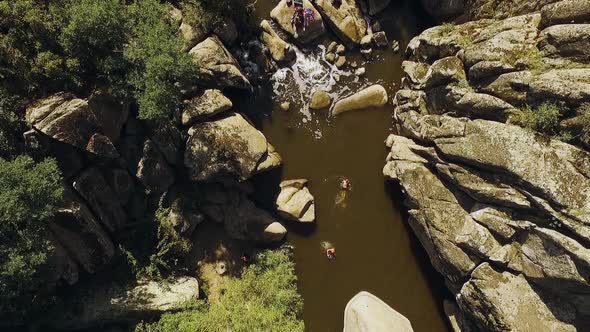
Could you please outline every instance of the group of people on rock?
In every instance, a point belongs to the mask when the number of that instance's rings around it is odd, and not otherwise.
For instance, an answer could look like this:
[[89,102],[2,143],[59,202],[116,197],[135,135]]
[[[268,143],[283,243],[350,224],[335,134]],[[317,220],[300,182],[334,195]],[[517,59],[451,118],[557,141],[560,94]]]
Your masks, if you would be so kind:
[[310,8],[304,8],[303,0],[286,0],[289,7],[294,6],[295,10],[291,22],[296,31],[304,31],[309,25],[315,21],[315,12]]

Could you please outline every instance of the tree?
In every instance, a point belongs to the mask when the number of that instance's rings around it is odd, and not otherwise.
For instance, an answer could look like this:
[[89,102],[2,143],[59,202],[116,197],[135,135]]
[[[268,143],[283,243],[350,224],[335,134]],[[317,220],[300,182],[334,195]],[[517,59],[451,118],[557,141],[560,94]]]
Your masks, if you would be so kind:
[[297,292],[296,277],[293,264],[288,253],[284,250],[273,251],[269,250],[258,254],[254,264],[245,268],[240,278],[231,278],[226,280],[224,284],[224,291],[218,302],[207,304],[203,302],[194,303],[184,311],[177,313],[163,315],[158,322],[151,324],[141,324],[137,326],[136,332],[179,332],[232,331],[239,332],[262,331],[290,332],[303,331],[304,327],[301,317],[303,305],[301,297]]
[[46,261],[51,246],[45,238],[46,224],[62,197],[61,174],[54,160],[48,159],[36,164],[29,156],[19,156],[11,162],[0,158],[0,230],[0,313],[17,317],[22,315],[41,301],[35,292],[39,289],[41,281],[39,274],[40,269]]
[[162,119],[169,118],[172,113],[180,104],[182,86],[194,78],[196,74],[190,55],[182,51],[183,42],[176,29],[165,19],[168,14],[170,8],[156,0],[139,0],[128,6],[129,19],[127,23],[131,36],[129,43],[124,52],[126,59],[133,65],[129,79],[134,90],[134,94],[139,106],[139,114],[141,119]]

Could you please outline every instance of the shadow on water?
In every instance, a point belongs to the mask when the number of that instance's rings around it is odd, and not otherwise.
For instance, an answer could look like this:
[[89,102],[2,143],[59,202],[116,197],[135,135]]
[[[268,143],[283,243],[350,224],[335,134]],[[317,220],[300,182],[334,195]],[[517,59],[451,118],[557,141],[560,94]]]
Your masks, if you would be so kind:
[[[393,105],[361,111],[347,113],[331,119],[328,111],[310,111],[307,106],[311,92],[316,88],[326,89],[337,100],[371,84],[379,83],[385,87],[391,99],[399,87],[402,75],[401,67],[403,51],[396,54],[390,49],[375,50],[373,61],[367,62],[355,51],[346,54],[348,60],[366,68],[366,76],[359,78],[355,76],[352,68],[338,70],[323,61],[325,47],[334,37],[330,36],[320,44],[298,54],[297,62],[291,67],[280,70],[268,86],[259,89],[255,96],[234,103],[238,110],[248,115],[252,122],[261,129],[283,158],[284,165],[281,169],[258,176],[253,181],[259,194],[255,199],[260,206],[273,210],[280,180],[303,178],[309,180],[309,188],[315,198],[317,224],[310,227],[293,223],[284,224],[289,230],[288,243],[294,246],[299,289],[305,301],[304,316],[307,331],[320,332],[343,331],[343,312],[347,302],[358,292],[364,290],[373,293],[409,319],[416,331],[447,331],[448,327],[442,311],[442,300],[449,297],[441,277],[432,267],[424,250],[408,225],[402,202],[403,197],[398,186],[384,181],[382,172],[387,152],[383,141],[392,130]],[[412,0],[400,3],[394,2],[380,17],[380,23],[390,39],[399,40],[402,51],[411,38],[432,24]],[[258,19],[269,19],[269,13],[278,1],[258,0],[255,7]],[[336,204],[339,193],[339,180],[342,176],[351,180],[353,190],[347,194],[343,204]],[[326,241],[334,245],[337,251],[337,258],[332,261],[327,259],[321,245]],[[278,106],[284,102],[290,102],[290,111],[284,111]]]

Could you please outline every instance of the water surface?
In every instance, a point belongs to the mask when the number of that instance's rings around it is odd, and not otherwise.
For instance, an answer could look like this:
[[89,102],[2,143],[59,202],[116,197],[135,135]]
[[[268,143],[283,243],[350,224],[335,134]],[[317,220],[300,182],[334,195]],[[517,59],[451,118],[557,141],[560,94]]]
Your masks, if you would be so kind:
[[[385,182],[382,172],[387,152],[383,142],[392,129],[392,104],[376,109],[346,113],[336,118],[330,118],[327,111],[309,111],[307,105],[312,90],[316,88],[326,89],[335,99],[374,83],[382,84],[388,91],[391,99],[398,88],[401,77],[402,52],[396,54],[389,49],[377,51],[372,62],[365,64],[357,52],[347,53],[347,58],[366,68],[366,77],[358,78],[351,73],[351,68],[341,71],[331,67],[323,60],[325,46],[336,37],[330,36],[319,46],[301,50],[296,65],[277,72],[271,85],[260,90],[256,99],[240,105],[282,155],[285,164],[281,171],[259,177],[256,181],[259,187],[271,187],[279,178],[288,179],[304,178],[310,180],[309,187],[315,197],[317,224],[310,227],[288,224],[289,232],[288,243],[293,244],[300,291],[305,301],[304,314],[306,330],[315,332],[342,331],[344,305],[358,292],[364,290],[373,293],[409,319],[416,331],[447,331],[441,308],[445,289],[440,277],[429,264],[425,253],[402,217],[402,197],[398,189]],[[389,38],[399,40],[402,51],[411,38],[427,27],[427,19],[411,4],[394,4],[383,15],[386,19],[382,21]],[[353,188],[341,206],[335,203],[339,191],[338,181],[342,176],[350,179]],[[276,1],[258,0],[255,9],[259,19],[269,19],[269,13]],[[333,261],[327,259],[321,246],[324,241],[332,243],[337,251],[337,259]],[[286,101],[292,103],[289,111],[282,111],[278,105]],[[260,204],[270,204],[272,194],[268,193],[267,197],[259,197]]]

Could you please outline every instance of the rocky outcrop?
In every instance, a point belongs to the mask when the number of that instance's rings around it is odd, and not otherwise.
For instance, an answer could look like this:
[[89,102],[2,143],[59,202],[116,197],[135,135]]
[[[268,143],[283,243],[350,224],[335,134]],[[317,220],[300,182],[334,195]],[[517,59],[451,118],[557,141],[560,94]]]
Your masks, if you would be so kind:
[[[538,10],[542,12],[501,19],[486,19],[458,25],[447,24],[426,30],[409,43],[403,68],[402,88],[394,97],[396,133],[388,138],[387,146],[391,148],[383,174],[399,183],[407,198],[410,226],[427,252],[434,267],[444,276],[447,287],[455,296],[456,304],[447,303],[446,308],[457,307],[451,322],[464,330],[483,331],[512,330],[568,331],[583,330],[590,320],[590,284],[587,277],[590,270],[590,155],[584,148],[584,142],[576,137],[577,117],[584,113],[590,91],[584,14],[577,11],[557,13],[554,8],[577,8],[571,1],[536,1],[519,3],[494,1],[495,18]],[[561,127],[572,131],[575,146],[519,126],[525,110],[537,108],[548,103],[561,108]],[[471,10],[470,4],[479,1],[467,1],[466,10]],[[442,1],[448,5],[459,3]]]
[[344,332],[358,332],[381,331],[413,332],[410,321],[404,316],[393,309],[380,299],[370,293],[363,291],[354,296],[348,303],[345,309],[344,316]]
[[256,173],[263,171],[259,166],[263,164],[273,167],[272,163],[265,163],[266,159],[275,157],[269,151],[269,145],[264,135],[250,124],[241,114],[231,113],[227,117],[214,121],[195,125],[190,129],[185,154],[185,164],[189,171],[189,175],[193,181],[209,181],[228,176],[244,180],[249,178]]
[[303,0],[304,8],[310,8],[314,13],[315,20],[304,29],[296,29],[292,23],[292,19],[295,12],[294,5],[288,6],[286,0],[281,0],[274,9],[270,13],[271,18],[286,32],[295,39],[298,43],[308,43],[317,39],[325,34],[325,27],[320,14],[311,2],[307,0]]
[[182,113],[182,125],[189,126],[196,122],[201,121],[231,109],[233,106],[232,102],[220,91],[216,89],[207,89],[197,96],[190,99],[185,102],[184,109]]
[[318,9],[329,24],[331,28],[342,41],[351,47],[359,45],[362,39],[367,33],[367,24],[362,13],[355,0],[342,0],[340,6],[335,7],[332,0],[316,0],[315,3]]
[[72,193],[68,193],[63,207],[58,208],[54,214],[53,220],[48,223],[48,227],[53,235],[56,244],[59,248],[63,247],[68,256],[79,266],[85,271],[89,273],[95,273],[109,263],[114,255],[115,251],[114,245],[103,227],[84,203],[83,203]]
[[73,146],[99,156],[109,158],[118,158],[118,153],[114,145],[119,138],[120,132],[128,117],[128,109],[126,105],[122,105],[106,96],[96,94],[87,99],[79,99],[68,93],[58,93],[31,104],[26,110],[26,121],[36,130],[56,140]]
[[240,188],[215,184],[201,187],[203,200],[201,207],[204,213],[210,219],[223,225],[230,236],[237,239],[248,240],[265,243],[274,243],[279,242],[285,238],[287,230],[267,212],[259,208],[249,199],[244,191]]
[[223,89],[226,88],[251,89],[250,81],[244,76],[238,63],[229,51],[224,46],[217,36],[213,35],[199,43],[189,51],[192,57],[193,62],[198,72],[201,83],[206,85]]
[[157,148],[153,141],[147,139],[143,144],[141,155],[141,157],[137,165],[136,176],[147,189],[161,193],[166,191],[174,182],[175,178],[173,170],[167,163],[165,159]]
[[276,201],[276,205],[279,213],[287,219],[302,222],[315,222],[315,207],[314,198],[306,186],[308,181],[306,180],[288,180],[286,181],[282,181],[280,185],[281,190]]
[[294,60],[296,56],[294,48],[288,43],[283,40],[275,31],[271,25],[267,20],[263,20],[260,25],[262,30],[261,37],[265,45],[268,49],[273,60],[279,63],[283,64],[288,63]]
[[388,100],[388,96],[386,90],[380,85],[373,85],[354,94],[346,98],[340,100],[336,102],[332,110],[332,116],[338,115],[344,112],[382,106],[386,104]]
[[51,317],[49,324],[52,328],[60,330],[77,330],[117,323],[126,323],[135,322],[168,312],[181,310],[188,301],[198,299],[199,293],[199,285],[197,279],[190,277],[179,277],[165,282],[147,281],[140,282],[136,285],[130,285],[126,286],[113,284],[101,286],[97,288],[80,289],[69,297],[64,308],[51,311]]

